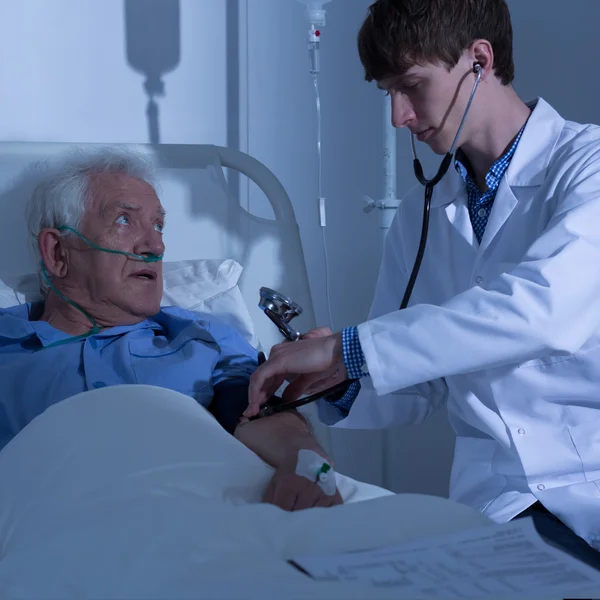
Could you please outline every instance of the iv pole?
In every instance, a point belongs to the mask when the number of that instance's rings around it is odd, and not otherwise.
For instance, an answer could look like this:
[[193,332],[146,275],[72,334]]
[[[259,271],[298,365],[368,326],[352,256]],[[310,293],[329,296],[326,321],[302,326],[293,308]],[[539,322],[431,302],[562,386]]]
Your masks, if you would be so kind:
[[[380,210],[380,220],[381,240],[382,248],[399,204],[397,196],[397,130],[392,124],[392,112],[391,103],[389,97],[384,97],[383,125],[384,137],[383,160],[384,188],[384,196],[382,200],[377,201],[367,196],[363,198],[365,203],[364,212],[368,213],[375,209]],[[393,442],[393,435],[387,431],[382,431],[380,443],[382,480],[385,486],[388,476],[388,457],[394,449]]]
[[364,196],[365,207],[363,209],[365,213],[369,213],[375,209],[380,210],[380,228],[382,232],[382,241],[384,240],[390,227],[399,204],[397,196],[397,130],[392,124],[392,114],[391,103],[386,96],[384,99],[384,142],[383,157],[384,179],[384,196],[382,200],[376,201],[368,196]]

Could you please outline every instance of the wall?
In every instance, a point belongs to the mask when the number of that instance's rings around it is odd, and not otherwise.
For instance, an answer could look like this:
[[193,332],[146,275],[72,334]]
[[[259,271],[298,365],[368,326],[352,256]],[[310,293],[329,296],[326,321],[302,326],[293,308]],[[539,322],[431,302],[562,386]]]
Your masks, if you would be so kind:
[[[0,136],[3,140],[44,141],[148,142],[149,136],[146,114],[147,97],[144,88],[145,75],[134,70],[128,59],[135,60],[136,67],[145,61],[149,72],[161,66],[164,70],[165,97],[158,99],[161,141],[168,143],[225,143],[227,138],[227,71],[226,2],[218,0],[118,0],[22,0],[14,3],[4,0],[0,4]],[[179,10],[178,29],[172,23]],[[126,7],[133,19],[126,20]]]

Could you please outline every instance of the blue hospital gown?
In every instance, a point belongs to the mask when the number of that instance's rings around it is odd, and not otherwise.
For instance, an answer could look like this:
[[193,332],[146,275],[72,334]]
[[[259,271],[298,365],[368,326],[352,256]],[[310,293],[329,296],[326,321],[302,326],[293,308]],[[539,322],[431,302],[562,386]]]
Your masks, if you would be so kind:
[[29,321],[29,314],[41,310],[41,306],[23,305],[0,310],[0,450],[32,420],[50,406],[73,395],[92,389],[124,384],[144,384],[167,388],[188,395],[207,408],[213,401],[215,386],[237,382],[247,394],[248,381],[257,364],[257,352],[237,331],[211,316],[188,312],[174,307],[163,308],[158,314],[136,325],[109,328],[86,339],[48,348],[52,343],[72,337],[42,321]]

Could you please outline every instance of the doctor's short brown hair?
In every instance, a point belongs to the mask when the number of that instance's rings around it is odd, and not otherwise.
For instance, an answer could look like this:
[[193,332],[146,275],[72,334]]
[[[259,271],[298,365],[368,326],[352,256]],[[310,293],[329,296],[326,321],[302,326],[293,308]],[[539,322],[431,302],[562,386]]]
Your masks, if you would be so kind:
[[494,73],[503,85],[509,85],[514,80],[513,35],[510,14],[505,0],[376,0],[371,6],[358,35],[358,50],[367,81],[380,81],[388,77],[403,74],[414,64],[442,64],[449,70],[455,66],[463,53],[475,40],[484,39],[491,43],[494,54]]

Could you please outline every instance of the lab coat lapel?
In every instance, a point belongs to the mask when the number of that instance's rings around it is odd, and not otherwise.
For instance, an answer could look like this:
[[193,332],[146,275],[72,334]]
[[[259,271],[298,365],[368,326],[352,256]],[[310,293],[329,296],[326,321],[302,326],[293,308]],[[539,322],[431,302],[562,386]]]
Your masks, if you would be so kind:
[[431,208],[438,208],[452,203],[460,194],[464,187],[464,182],[453,165],[451,165],[449,171],[437,186],[435,186],[431,202]]
[[525,187],[534,188],[540,186],[544,180],[554,150],[565,124],[565,120],[548,104],[542,98],[528,104],[533,109],[513,158],[500,184],[479,250],[480,255],[484,253],[506,222],[517,205],[518,201],[514,188]]
[[471,224],[468,207],[466,188],[463,180],[452,164],[448,173],[440,183],[434,190],[431,205],[432,210],[439,208],[444,208],[448,219],[458,233],[467,243],[471,247],[477,248],[478,244]]
[[478,249],[478,256],[482,255],[506,222],[517,205],[518,201],[514,188],[540,186],[544,180],[553,152],[565,125],[565,120],[547,103],[540,98],[528,104],[533,110],[528,121],[519,144],[499,187],[483,238],[479,247],[475,237],[468,213],[465,183],[453,167],[434,190],[431,205],[432,210],[444,206],[450,221],[463,238],[472,246]]
[[508,219],[516,206],[518,201],[505,177],[500,183],[486,227],[479,248],[479,254],[483,253]]
[[479,245],[472,226],[468,206],[468,200],[466,190],[459,194],[452,203],[445,207],[446,214],[449,221],[461,237],[466,241],[468,246],[476,252]]

